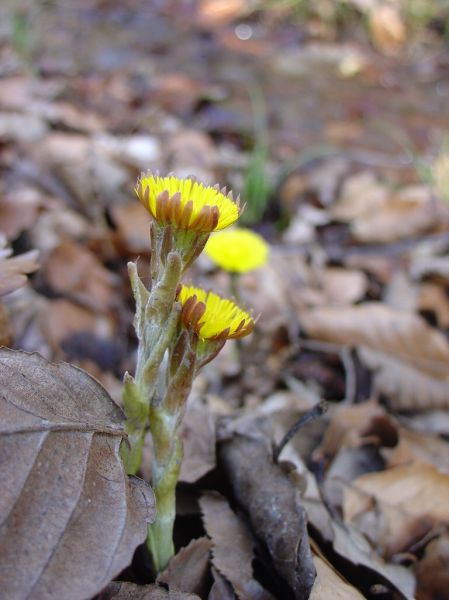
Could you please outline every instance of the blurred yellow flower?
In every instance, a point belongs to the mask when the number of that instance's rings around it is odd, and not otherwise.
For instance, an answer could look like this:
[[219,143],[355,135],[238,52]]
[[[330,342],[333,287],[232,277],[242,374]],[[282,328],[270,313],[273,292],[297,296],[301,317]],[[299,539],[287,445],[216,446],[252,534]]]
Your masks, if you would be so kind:
[[249,334],[253,330],[255,322],[251,315],[239,308],[232,300],[223,298],[211,291],[183,285],[179,297],[182,307],[181,319],[186,328],[195,331],[202,340],[232,339],[241,338]]
[[215,263],[222,268],[230,272],[243,273],[262,267],[267,262],[269,250],[269,246],[260,235],[248,229],[241,228],[217,233],[210,237],[205,247],[205,252],[211,259]]
[[162,225],[171,224],[178,229],[203,233],[208,233],[220,230],[233,224],[239,216],[240,212],[239,202],[234,200],[231,191],[227,195],[225,190],[220,191],[219,186],[206,186],[192,178],[180,179],[171,175],[164,177],[149,172],[141,175],[137,183],[136,192],[141,202],[157,222]]

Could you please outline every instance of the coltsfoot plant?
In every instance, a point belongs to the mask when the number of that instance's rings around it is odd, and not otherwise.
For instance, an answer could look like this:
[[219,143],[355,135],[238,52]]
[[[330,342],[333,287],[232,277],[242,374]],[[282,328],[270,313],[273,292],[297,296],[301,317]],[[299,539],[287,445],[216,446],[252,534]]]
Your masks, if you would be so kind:
[[212,232],[221,230],[235,223],[241,212],[238,199],[234,200],[232,194],[218,188],[205,186],[193,178],[179,179],[173,176],[162,177],[157,174],[145,173],[138,180],[136,194],[151,216],[151,283],[147,288],[138,274],[136,262],[127,264],[136,307],[134,324],[138,339],[137,365],[135,375],[125,374],[124,397],[129,445],[122,448],[122,457],[129,473],[136,473],[141,466],[143,444],[147,431],[151,433],[153,446],[152,471],[152,484],[156,499],[157,519],[149,528],[147,543],[156,571],[162,570],[174,554],[173,533],[175,514],[175,491],[183,456],[179,428],[193,380],[199,369],[215,357],[228,339],[242,338],[250,333],[254,326],[254,319],[230,299],[226,299],[213,292],[181,284],[181,279],[194,260],[199,256]]

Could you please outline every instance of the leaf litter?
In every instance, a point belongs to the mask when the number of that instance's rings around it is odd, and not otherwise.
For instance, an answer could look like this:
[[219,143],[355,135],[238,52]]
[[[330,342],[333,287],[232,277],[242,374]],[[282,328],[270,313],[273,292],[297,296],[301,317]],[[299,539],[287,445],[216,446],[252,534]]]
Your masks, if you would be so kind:
[[[136,480],[126,481],[118,460],[122,415],[101,387],[80,370],[23,354],[1,361],[2,397],[7,404],[2,435],[1,461],[9,484],[1,494],[0,505],[8,501],[27,526],[27,536],[10,527],[1,558],[4,590],[36,585],[34,597],[90,597],[113,598],[207,598],[262,597],[413,598],[435,600],[447,597],[447,566],[448,374],[449,231],[444,134],[447,130],[445,41],[437,34],[445,15],[436,14],[422,27],[392,3],[345,2],[360,33],[350,40],[340,17],[326,19],[313,5],[301,19],[288,2],[267,8],[244,2],[155,3],[143,9],[137,0],[128,9],[94,2],[65,12],[58,6],[35,13],[33,26],[48,43],[44,49],[31,34],[22,40],[5,37],[0,104],[0,233],[0,343],[79,365],[101,381],[119,403],[122,374],[134,368],[136,343],[131,330],[132,306],[125,265],[129,258],[139,257],[139,267],[148,284],[148,218],[132,197],[133,182],[141,169],[152,168],[244,189],[256,137],[245,81],[257,81],[266,99],[270,146],[265,167],[273,193],[256,228],[272,244],[268,265],[241,278],[238,290],[244,302],[262,314],[255,331],[238,352],[230,346],[198,379],[184,425],[185,459],[178,493],[177,554],[155,583],[133,552],[145,537],[145,516],[152,514],[151,495]],[[300,431],[273,462],[273,449],[286,433],[321,398],[329,401],[329,412]],[[231,278],[200,260],[193,275],[196,282],[230,292]],[[70,527],[70,505],[85,502],[89,481],[110,491],[91,497],[75,527]],[[81,46],[76,30],[80,19],[99,24]],[[13,496],[28,471],[35,482],[26,496]],[[124,523],[128,532],[117,547],[111,540]],[[84,463],[85,485],[72,476]],[[38,563],[51,554],[46,571],[40,576]],[[5,23],[10,18],[8,1],[0,10]],[[47,448],[46,461],[32,460]]]

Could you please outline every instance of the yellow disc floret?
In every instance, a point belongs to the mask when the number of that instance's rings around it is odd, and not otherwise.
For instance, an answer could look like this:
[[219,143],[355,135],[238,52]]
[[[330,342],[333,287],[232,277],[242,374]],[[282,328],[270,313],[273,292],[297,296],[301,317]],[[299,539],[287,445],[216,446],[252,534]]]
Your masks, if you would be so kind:
[[248,229],[241,228],[216,233],[210,237],[205,247],[205,252],[211,259],[215,263],[220,267],[228,271],[238,273],[245,273],[263,266],[267,261],[269,250],[269,246],[260,235]]
[[255,325],[252,316],[237,306],[232,300],[223,298],[211,291],[183,285],[179,297],[182,307],[181,320],[187,328],[195,331],[201,339],[207,340],[222,339],[232,339],[244,337],[250,333]]
[[240,212],[239,202],[234,200],[231,192],[227,194],[225,189],[221,191],[217,186],[206,186],[192,178],[180,179],[171,175],[163,177],[150,173],[146,173],[141,176],[137,183],[136,192],[141,202],[149,211],[155,220],[161,225],[170,224],[179,229],[207,233],[220,230],[233,224],[239,216]]

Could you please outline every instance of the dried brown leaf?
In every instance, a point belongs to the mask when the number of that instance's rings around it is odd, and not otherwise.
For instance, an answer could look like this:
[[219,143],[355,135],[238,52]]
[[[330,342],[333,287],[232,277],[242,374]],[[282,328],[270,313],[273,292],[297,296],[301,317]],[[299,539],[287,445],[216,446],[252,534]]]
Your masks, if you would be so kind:
[[210,552],[212,545],[211,541],[207,537],[202,537],[197,539],[193,539],[188,545],[180,550],[170,561],[168,566],[163,572],[158,575],[157,582],[167,585],[170,591],[192,592],[203,596],[205,590],[207,577],[209,572]]
[[[369,401],[357,405],[349,406],[338,405],[330,410],[331,420],[320,445],[314,452],[315,459],[330,459],[334,457],[341,448],[358,446],[362,441],[363,437],[367,441],[372,441],[375,434],[375,427],[376,421],[387,418],[384,408],[374,401]],[[387,429],[383,420],[383,430]],[[366,439],[367,435],[370,439]]]
[[269,440],[256,425],[249,422],[245,432],[240,431],[221,443],[219,453],[220,461],[231,483],[236,500],[247,513],[256,536],[266,544],[277,572],[289,585],[293,591],[295,598],[301,599],[308,596],[313,585],[315,574],[308,538],[306,516],[304,509],[300,504],[296,488],[289,478],[278,465],[273,463],[271,445]]
[[333,535],[333,548],[341,557],[355,565],[366,568],[377,574],[387,582],[402,594],[405,599],[408,600],[414,597],[415,579],[411,571],[404,567],[386,563],[370,545],[365,537],[352,526],[345,526],[341,523],[334,520],[332,523]]
[[230,508],[226,499],[217,493],[208,493],[201,496],[200,503],[205,528],[212,541],[213,546],[212,553],[212,562],[217,569],[232,585],[238,597],[242,600],[258,599],[267,600],[272,596],[263,589],[253,576],[252,568],[253,552],[253,541],[247,528]]
[[396,310],[380,303],[366,303],[358,306],[335,308],[330,307],[313,309],[301,313],[301,322],[308,335],[316,339],[349,346],[359,346],[362,357],[369,367],[376,369],[375,384],[380,391],[388,395],[393,407],[404,409],[422,409],[447,407],[449,394],[449,343],[443,334],[430,326],[417,315]]
[[45,275],[50,286],[57,292],[66,294],[88,306],[100,311],[110,306],[114,301],[114,278],[112,273],[104,267],[96,256],[84,247],[68,239],[60,244],[49,256],[46,264]]
[[386,451],[385,449],[382,454],[387,455],[387,465],[391,467],[409,464],[414,462],[418,462],[432,464],[441,471],[449,473],[449,444],[440,437],[433,434],[416,431],[400,427],[399,430],[399,442],[393,449]]
[[351,521],[358,515],[372,508],[372,503],[374,499],[378,508],[384,503],[391,507],[396,507],[412,518],[417,517],[426,517],[435,523],[444,522],[449,522],[449,474],[442,473],[432,465],[426,464],[414,463],[409,465],[396,467],[379,472],[366,474],[355,480],[352,486],[346,490],[343,507],[346,520]]
[[0,254],[0,296],[7,294],[25,285],[27,279],[26,275],[35,271],[40,267],[37,262],[38,254],[37,250],[33,250],[17,256],[15,256],[10,258],[4,255]]
[[8,312],[4,304],[0,298],[0,346],[8,346],[12,341],[13,336],[9,318]]
[[23,188],[18,190],[14,193],[0,199],[0,232],[3,233],[8,240],[15,240],[22,231],[27,229],[35,222],[39,205],[42,201],[42,199],[37,191],[32,188]]
[[379,4],[371,11],[369,18],[369,26],[373,43],[378,50],[387,55],[393,55],[397,53],[406,40],[406,27],[401,15],[397,7],[389,4]]
[[332,598],[336,600],[363,600],[364,596],[355,588],[343,580],[341,576],[331,567],[329,563],[318,556],[314,555],[314,562],[317,573],[317,577],[311,592],[310,600],[322,600],[326,598]]
[[433,600],[446,598],[449,587],[449,571],[448,567],[449,561],[449,535],[445,534],[436,539],[431,541],[426,548],[423,559],[419,562],[415,570],[417,578],[417,585],[418,587],[416,596],[417,600]]
[[3,349],[0,353],[0,386],[2,393],[0,404],[0,459],[1,479],[4,483],[0,504],[0,540],[2,595],[6,598],[32,598],[38,600],[87,598],[97,593],[131,561],[136,546],[145,540],[148,521],[154,520],[154,497],[149,487],[138,479],[127,479],[119,455],[119,448],[123,435],[123,414],[99,384],[84,372],[67,364],[53,364],[38,355]]
[[195,594],[186,593],[181,591],[173,591],[167,590],[163,587],[158,585],[140,585],[128,582],[112,582],[99,595],[98,600],[200,600],[200,597]]
[[188,483],[193,483],[210,471],[216,467],[216,454],[215,450],[216,442],[214,418],[207,406],[191,404],[187,408],[181,427],[181,435],[183,440],[184,452],[184,457],[179,480]]
[[208,600],[235,600],[236,597],[230,584],[213,566],[212,569],[212,573],[214,581],[208,596]]

